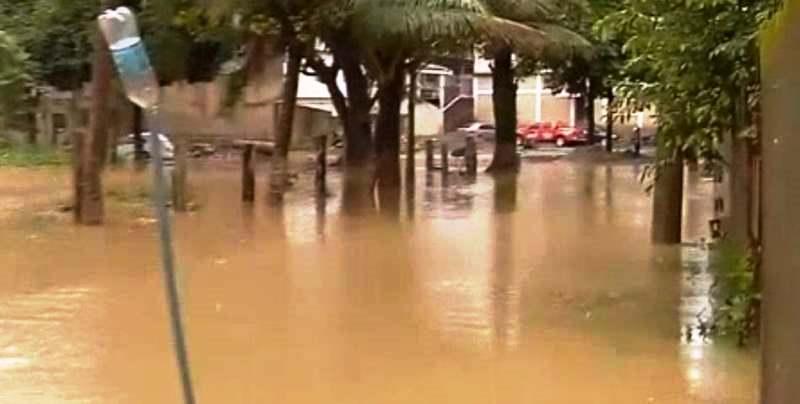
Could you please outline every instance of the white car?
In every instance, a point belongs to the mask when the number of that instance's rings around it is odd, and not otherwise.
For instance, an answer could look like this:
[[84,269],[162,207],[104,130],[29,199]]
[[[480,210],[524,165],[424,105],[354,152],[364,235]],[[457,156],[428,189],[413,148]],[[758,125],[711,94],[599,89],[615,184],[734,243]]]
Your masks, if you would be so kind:
[[[117,147],[117,152],[118,156],[128,159],[132,159],[135,153],[134,136],[135,135],[131,134],[127,136],[127,141]],[[159,134],[158,137],[161,143],[162,149],[162,155],[165,160],[170,160],[174,159],[174,146],[170,139],[165,134]],[[143,132],[141,135],[144,141],[144,152],[149,159],[152,154],[150,139],[152,135],[151,132]]]
[[475,136],[482,139],[489,140],[493,140],[495,136],[496,129],[493,124],[478,122],[476,122],[466,126],[458,129],[458,132],[467,134]]

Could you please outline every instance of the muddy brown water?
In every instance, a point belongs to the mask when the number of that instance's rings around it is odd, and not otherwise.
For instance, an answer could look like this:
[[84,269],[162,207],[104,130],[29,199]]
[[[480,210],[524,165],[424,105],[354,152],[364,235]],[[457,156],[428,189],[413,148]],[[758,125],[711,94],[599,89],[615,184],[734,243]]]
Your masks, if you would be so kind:
[[[703,249],[653,248],[649,243],[650,202],[636,178],[641,167],[630,165],[589,166],[565,162],[525,164],[516,184],[483,176],[471,184],[453,175],[444,189],[438,175],[430,178],[418,171],[415,208],[395,215],[344,216],[335,194],[324,206],[314,201],[307,176],[302,176],[283,209],[273,209],[260,202],[246,209],[239,202],[238,172],[234,164],[210,163],[195,166],[192,182],[200,210],[177,217],[175,225],[191,360],[200,403],[399,403],[754,404],[757,400],[757,355],[725,345],[685,339],[682,330],[710,303],[706,291],[711,282]],[[109,223],[103,228],[75,228],[66,215],[49,211],[70,192],[67,170],[0,170],[0,403],[52,404],[71,403],[179,403],[180,397],[162,288],[155,230],[140,194],[147,177],[125,170],[109,173],[106,180],[115,195],[108,201]],[[703,238],[710,211],[710,184],[692,177],[687,198],[687,240]],[[337,191],[339,179],[333,174],[331,189]]]

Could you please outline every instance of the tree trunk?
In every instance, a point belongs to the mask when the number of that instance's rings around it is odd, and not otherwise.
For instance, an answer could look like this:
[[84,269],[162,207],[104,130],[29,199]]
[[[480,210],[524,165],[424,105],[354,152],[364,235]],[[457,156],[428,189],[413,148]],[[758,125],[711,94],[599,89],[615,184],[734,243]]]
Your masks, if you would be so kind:
[[409,77],[408,112],[407,147],[406,174],[406,179],[407,187],[413,186],[415,178],[415,172],[416,166],[415,162],[416,148],[416,103],[417,81],[417,75],[416,71],[409,72]]
[[83,167],[82,163],[85,150],[84,143],[86,136],[78,123],[79,110],[78,105],[80,97],[80,90],[74,90],[68,105],[68,117],[72,151],[73,185],[73,199],[72,204],[74,219],[75,223],[80,223],[83,197]]
[[658,149],[659,164],[656,171],[653,192],[652,233],[652,241],[657,244],[680,244],[682,236],[683,200],[684,167],[682,158],[678,157],[672,158],[668,155],[663,141],[659,141]]
[[292,44],[288,46],[287,57],[287,70],[284,82],[280,119],[278,123],[278,129],[275,153],[272,160],[272,171],[270,177],[270,199],[274,202],[280,202],[288,185],[288,157],[292,139],[300,71],[303,53],[300,45]]
[[746,94],[734,92],[733,96],[736,101],[734,112],[736,124],[731,133],[730,185],[731,189],[730,213],[727,232],[729,241],[743,251],[753,244],[752,235],[752,221],[753,193],[752,156],[749,139],[740,137],[739,132],[748,126],[748,117],[749,113],[746,103]]
[[372,103],[369,83],[362,67],[358,48],[351,43],[346,35],[339,35],[329,40],[334,56],[335,62],[341,67],[347,92],[346,102],[338,87],[335,75],[328,76],[325,80],[339,114],[344,133],[345,144],[342,206],[344,213],[352,215],[362,214],[373,209],[375,205],[372,191],[373,169],[372,164],[373,146],[371,114]]
[[378,99],[379,108],[375,131],[376,172],[375,179],[381,204],[381,210],[393,212],[399,209],[399,193],[401,182],[399,154],[400,150],[401,105],[405,86],[405,70],[397,66],[392,77],[382,85]]
[[519,169],[519,157],[516,146],[517,108],[517,88],[514,75],[512,56],[513,52],[510,48],[504,47],[494,53],[493,86],[493,103],[496,132],[495,150],[493,160],[488,170],[493,173],[514,172]]
[[614,102],[615,96],[612,88],[607,89],[607,99],[608,103],[606,120],[607,118],[606,127],[606,150],[608,153],[612,153],[614,148],[614,141],[613,137],[614,131],[614,119],[615,111]]
[[368,166],[371,160],[373,144],[371,116],[372,101],[370,94],[370,86],[364,71],[361,65],[359,56],[355,47],[346,43],[334,49],[336,60],[341,65],[347,91],[348,110],[347,122],[343,122],[344,126],[345,148],[345,164],[349,166]]
[[595,80],[589,80],[588,89],[586,95],[586,107],[588,142],[591,145],[595,143],[596,122],[595,121],[595,104],[597,96],[597,88]]
[[108,155],[108,148],[109,104],[111,93],[111,80],[113,69],[110,53],[103,37],[99,30],[95,30],[93,44],[94,50],[92,64],[92,77],[90,121],[90,126],[87,138],[83,145],[81,168],[81,205],[79,223],[86,225],[98,225],[103,223],[104,217],[103,191],[102,184],[102,171]]

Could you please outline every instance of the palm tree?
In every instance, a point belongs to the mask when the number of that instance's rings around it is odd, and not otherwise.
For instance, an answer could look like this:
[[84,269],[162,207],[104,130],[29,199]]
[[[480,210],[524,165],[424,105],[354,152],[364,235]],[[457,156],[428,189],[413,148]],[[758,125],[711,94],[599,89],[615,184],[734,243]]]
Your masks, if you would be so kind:
[[475,43],[483,44],[495,59],[494,81],[496,118],[498,129],[496,158],[492,168],[498,170],[516,166],[516,90],[512,56],[515,51],[527,54],[536,54],[550,47],[570,48],[584,45],[582,38],[564,29],[549,23],[548,14],[554,10],[543,0],[355,0],[354,12],[360,38],[368,38],[366,64],[368,70],[378,83],[379,91],[378,95],[379,113],[375,132],[378,182],[393,186],[399,185],[399,108],[408,67],[419,64],[434,55],[470,50]]
[[496,141],[493,161],[488,170],[493,173],[516,171],[520,162],[516,149],[517,105],[516,99],[517,93],[516,76],[514,62],[515,55],[536,58],[545,53],[587,52],[589,44],[585,39],[554,22],[558,9],[547,0],[480,0],[485,8],[497,18],[516,22],[529,29],[517,31],[524,35],[503,36],[487,36],[483,49],[492,59],[493,103],[496,131]]

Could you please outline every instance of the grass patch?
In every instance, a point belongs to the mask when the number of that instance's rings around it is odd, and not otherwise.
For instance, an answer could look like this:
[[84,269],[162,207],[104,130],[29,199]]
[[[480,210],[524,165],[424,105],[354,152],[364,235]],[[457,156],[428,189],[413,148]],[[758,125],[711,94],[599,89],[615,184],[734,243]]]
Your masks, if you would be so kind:
[[108,189],[105,194],[108,199],[117,202],[125,204],[145,204],[150,202],[152,193],[149,187],[143,186],[133,186],[135,187],[119,188],[116,187]]
[[0,167],[34,167],[57,166],[66,165],[70,163],[69,156],[62,151],[27,145],[29,146],[7,147],[0,147]]

